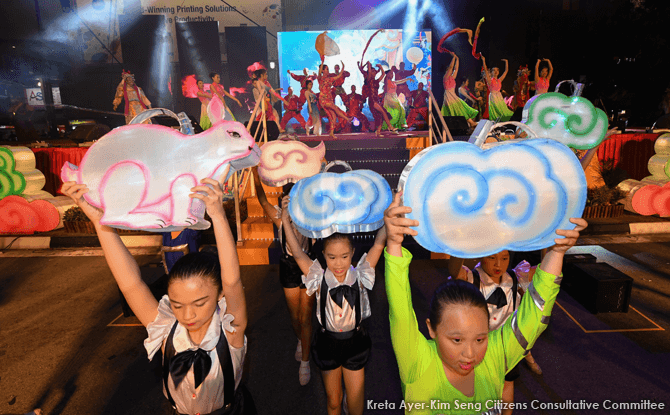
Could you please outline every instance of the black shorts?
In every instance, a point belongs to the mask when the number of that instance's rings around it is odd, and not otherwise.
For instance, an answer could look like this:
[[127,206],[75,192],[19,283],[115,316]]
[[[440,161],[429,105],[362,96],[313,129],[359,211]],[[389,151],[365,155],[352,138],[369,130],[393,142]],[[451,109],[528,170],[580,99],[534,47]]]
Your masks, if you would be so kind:
[[505,381],[511,382],[516,380],[516,379],[520,377],[520,371],[519,367],[520,363],[519,363],[509,371],[505,376]]
[[355,371],[363,368],[367,362],[371,351],[371,340],[365,328],[361,327],[349,338],[345,339],[341,339],[336,337],[339,333],[333,333],[326,331],[319,325],[313,340],[311,349],[313,361],[320,370],[334,370],[341,366],[349,370]]
[[298,287],[302,289],[306,288],[302,281],[302,276],[303,274],[299,266],[292,255],[282,254],[280,258],[280,268],[279,266],[280,282],[284,288],[296,288]]

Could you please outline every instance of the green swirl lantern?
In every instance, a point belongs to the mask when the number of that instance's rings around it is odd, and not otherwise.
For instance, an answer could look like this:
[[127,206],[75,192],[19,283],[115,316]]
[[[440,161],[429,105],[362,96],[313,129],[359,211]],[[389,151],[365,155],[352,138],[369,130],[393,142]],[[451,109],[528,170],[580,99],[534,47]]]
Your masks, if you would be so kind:
[[522,122],[532,129],[538,137],[551,138],[573,148],[582,150],[594,148],[602,142],[607,132],[608,124],[608,118],[604,111],[595,107],[586,99],[578,96],[568,97],[559,93],[546,93],[534,97],[524,106]]
[[0,147],[0,200],[11,195],[20,195],[23,191],[25,189],[26,183],[24,176],[19,172],[15,170],[16,165],[12,151],[4,147]]

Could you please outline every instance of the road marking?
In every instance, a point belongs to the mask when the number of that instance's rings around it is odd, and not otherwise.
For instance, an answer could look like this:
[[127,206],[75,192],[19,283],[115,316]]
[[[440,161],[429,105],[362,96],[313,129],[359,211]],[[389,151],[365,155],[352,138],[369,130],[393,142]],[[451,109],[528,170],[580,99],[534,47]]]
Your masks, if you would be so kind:
[[631,332],[654,331],[665,331],[665,329],[660,326],[649,318],[633,307],[629,305],[629,307],[656,326],[656,328],[623,329],[599,330],[588,330],[583,327],[567,310],[556,301],[555,304],[560,308],[587,334],[598,333],[626,332]]

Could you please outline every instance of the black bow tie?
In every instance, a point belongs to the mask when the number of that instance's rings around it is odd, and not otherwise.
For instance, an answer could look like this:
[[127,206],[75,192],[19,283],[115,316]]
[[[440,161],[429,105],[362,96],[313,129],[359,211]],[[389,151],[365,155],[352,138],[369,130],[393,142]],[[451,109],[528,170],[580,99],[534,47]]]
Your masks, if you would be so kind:
[[507,297],[501,287],[497,287],[494,291],[485,301],[489,304],[496,305],[498,309],[499,309],[507,305]]
[[358,294],[358,289],[357,285],[351,286],[345,284],[329,290],[330,296],[335,303],[342,309],[343,303],[342,303],[344,297],[347,301],[352,308],[354,307]]
[[198,349],[185,351],[177,354],[171,359],[169,369],[176,389],[192,366],[194,370],[195,388],[196,388],[203,382],[211,367],[212,363],[207,351],[199,348]]

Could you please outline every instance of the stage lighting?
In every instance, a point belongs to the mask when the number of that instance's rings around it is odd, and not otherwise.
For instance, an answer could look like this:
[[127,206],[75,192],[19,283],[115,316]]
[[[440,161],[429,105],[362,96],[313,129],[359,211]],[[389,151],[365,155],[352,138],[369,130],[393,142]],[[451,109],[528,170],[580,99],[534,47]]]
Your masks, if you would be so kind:
[[275,63],[276,62],[272,61],[270,63],[270,69],[275,69]]
[[38,81],[37,86],[40,87],[42,86],[42,82],[40,81]]

